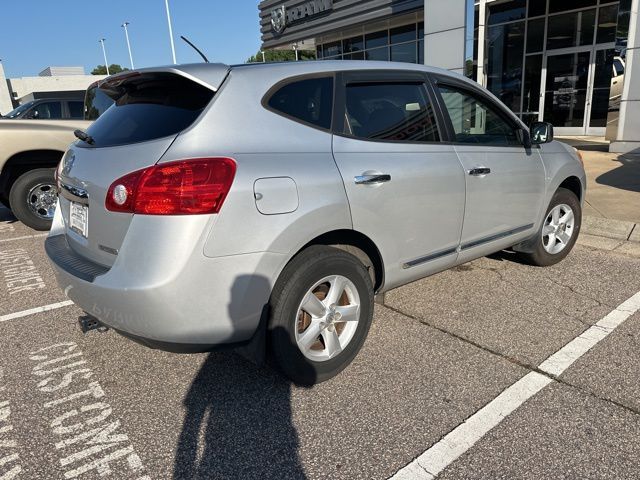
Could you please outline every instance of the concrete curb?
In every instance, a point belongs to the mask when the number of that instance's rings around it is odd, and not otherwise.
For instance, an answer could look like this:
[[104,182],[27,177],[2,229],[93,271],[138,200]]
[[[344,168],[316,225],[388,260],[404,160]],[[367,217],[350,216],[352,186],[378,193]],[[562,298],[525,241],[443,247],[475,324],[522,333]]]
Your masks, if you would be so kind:
[[631,222],[592,216],[584,216],[582,219],[581,233],[623,241],[640,242],[640,224]]

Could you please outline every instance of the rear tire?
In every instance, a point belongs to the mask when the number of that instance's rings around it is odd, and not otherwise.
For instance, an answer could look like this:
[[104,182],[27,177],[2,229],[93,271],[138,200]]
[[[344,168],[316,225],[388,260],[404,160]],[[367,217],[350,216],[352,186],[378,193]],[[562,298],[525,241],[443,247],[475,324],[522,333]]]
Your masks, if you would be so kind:
[[11,187],[9,198],[11,209],[15,216],[24,224],[36,230],[49,230],[51,226],[57,198],[57,190],[54,177],[54,169],[44,168],[39,168],[27,172],[18,177]]
[[325,381],[335,376],[351,363],[364,343],[371,324],[373,313],[373,286],[367,268],[354,256],[341,250],[326,246],[316,245],[308,248],[293,259],[284,269],[275,286],[270,300],[269,345],[272,357],[281,371],[296,384],[308,386]]
[[531,253],[518,253],[519,257],[528,264],[539,266],[551,266],[563,260],[571,251],[578,237],[581,226],[581,205],[576,195],[571,190],[560,188],[555,192],[547,209],[541,226],[536,235],[536,240]]

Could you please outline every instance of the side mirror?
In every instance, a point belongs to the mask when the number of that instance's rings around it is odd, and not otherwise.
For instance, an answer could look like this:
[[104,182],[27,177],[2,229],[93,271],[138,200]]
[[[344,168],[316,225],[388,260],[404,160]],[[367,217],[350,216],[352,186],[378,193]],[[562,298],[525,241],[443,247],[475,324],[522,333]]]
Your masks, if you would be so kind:
[[530,128],[531,142],[534,144],[539,144],[548,143],[553,141],[554,135],[553,124],[546,122],[533,122]]

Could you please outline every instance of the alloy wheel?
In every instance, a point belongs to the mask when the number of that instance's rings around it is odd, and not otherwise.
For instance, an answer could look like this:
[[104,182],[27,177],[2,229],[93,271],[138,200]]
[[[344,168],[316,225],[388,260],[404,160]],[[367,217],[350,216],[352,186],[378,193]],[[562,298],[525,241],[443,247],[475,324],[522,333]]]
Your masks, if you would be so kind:
[[341,275],[332,275],[324,278],[315,283],[306,293],[298,308],[295,320],[296,344],[305,357],[311,360],[319,362],[330,360],[340,354],[352,340],[357,329],[360,318],[360,298],[353,282]]
[[554,255],[559,253],[567,247],[573,235],[575,226],[575,216],[573,211],[569,205],[563,204],[559,204],[552,208],[545,220],[541,231],[543,245],[544,249],[549,253]]

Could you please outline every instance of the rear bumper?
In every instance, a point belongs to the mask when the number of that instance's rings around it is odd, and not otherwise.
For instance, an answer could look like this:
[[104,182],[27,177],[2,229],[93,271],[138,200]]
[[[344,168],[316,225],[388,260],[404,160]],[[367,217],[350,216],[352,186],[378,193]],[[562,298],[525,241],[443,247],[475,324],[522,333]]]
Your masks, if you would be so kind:
[[190,240],[171,238],[170,234],[156,235],[154,240],[149,240],[149,227],[143,220],[137,225],[133,222],[120,252],[113,265],[92,277],[79,275],[77,271],[86,271],[92,265],[80,265],[84,261],[60,237],[64,238],[64,230],[54,226],[47,241],[47,253],[51,260],[59,285],[74,303],[105,325],[139,342],[155,348],[173,351],[206,351],[218,345],[242,343],[249,340],[257,329],[263,308],[268,301],[272,287],[285,259],[283,255],[265,252],[213,258],[204,256],[201,238]]

